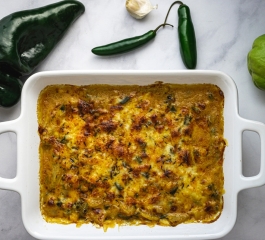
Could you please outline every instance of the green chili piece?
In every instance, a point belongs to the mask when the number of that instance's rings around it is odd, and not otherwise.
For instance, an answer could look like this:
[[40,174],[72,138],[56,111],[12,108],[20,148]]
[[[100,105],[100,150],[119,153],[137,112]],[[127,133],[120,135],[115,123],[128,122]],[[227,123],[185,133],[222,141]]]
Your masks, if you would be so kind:
[[136,156],[135,159],[139,164],[142,163],[142,158],[140,156]]
[[177,185],[173,187],[172,188],[169,193],[172,195],[174,195],[178,190],[178,185]]
[[130,96],[127,96],[123,98],[119,103],[120,104],[125,104],[126,103],[131,99]]
[[176,109],[174,105],[170,106],[170,112],[176,112]]
[[180,49],[181,56],[184,64],[188,69],[194,69],[196,68],[197,60],[197,53],[196,40],[194,28],[191,17],[189,7],[181,2],[182,1],[177,1],[173,2],[168,11],[165,21],[166,23],[168,15],[173,5],[177,4],[181,4],[180,5],[178,9],[178,33]]
[[189,125],[191,121],[192,117],[188,115],[185,115],[184,120],[184,125]]
[[141,175],[147,179],[149,178],[149,173],[147,172],[142,172]]
[[58,207],[61,207],[63,203],[59,200],[58,200],[56,204]]
[[119,183],[115,182],[115,185],[118,190],[121,191],[123,190],[123,188]]
[[101,46],[93,48],[91,51],[96,55],[105,56],[111,55],[124,53],[135,49],[147,43],[151,40],[154,39],[159,28],[163,26],[168,25],[173,27],[172,25],[165,23],[160,25],[154,30],[151,30],[146,33],[142,35],[126,39],[116,42]]

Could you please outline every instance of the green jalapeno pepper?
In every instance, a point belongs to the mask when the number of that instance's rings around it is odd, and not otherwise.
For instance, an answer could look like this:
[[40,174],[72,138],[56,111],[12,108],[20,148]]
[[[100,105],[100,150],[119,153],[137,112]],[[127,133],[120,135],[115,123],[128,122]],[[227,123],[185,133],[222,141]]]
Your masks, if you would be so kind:
[[116,42],[101,46],[93,48],[91,51],[96,55],[105,56],[123,53],[133,50],[147,43],[151,40],[155,38],[157,30],[161,27],[167,25],[173,26],[169,24],[165,23],[160,25],[154,30],[151,30],[146,33],[142,35],[126,39]]
[[176,2],[173,2],[168,11],[165,21],[166,22],[169,13],[173,5],[177,4],[181,4],[180,5],[178,9],[178,34],[180,49],[181,56],[184,64],[188,69],[194,69],[196,68],[197,60],[197,53],[196,40],[194,28],[191,17],[190,12],[190,10],[188,6],[179,1],[174,1]]
[[71,25],[85,10],[85,8],[83,4],[77,1],[71,0],[66,0],[35,9],[16,12],[7,16],[0,20],[0,106],[5,107],[10,107],[17,103],[20,97],[21,85],[19,79],[22,76],[31,74],[34,70],[49,54],[60,40]]

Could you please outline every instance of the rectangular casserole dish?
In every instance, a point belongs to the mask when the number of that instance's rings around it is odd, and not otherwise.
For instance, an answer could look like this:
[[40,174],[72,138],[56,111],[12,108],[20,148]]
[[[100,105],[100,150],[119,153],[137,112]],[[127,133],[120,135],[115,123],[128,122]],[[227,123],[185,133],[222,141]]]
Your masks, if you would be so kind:
[[[265,149],[261,148],[261,165],[259,175],[245,178],[242,174],[242,131],[249,130],[257,132],[261,140],[261,146],[265,146],[265,125],[261,123],[244,119],[238,115],[237,96],[237,89],[232,79],[224,73],[213,71],[199,71],[194,71],[69,71],[47,72],[38,73],[30,77],[26,82],[22,90],[21,109],[21,114],[18,119],[0,124],[0,133],[11,131],[17,133],[17,176],[13,179],[0,178],[0,188],[15,191],[21,194],[22,204],[22,216],[25,227],[32,236],[39,239],[145,239],[210,239],[219,238],[227,234],[235,224],[237,212],[237,196],[239,191],[247,188],[260,186],[265,184]],[[47,223],[40,214],[39,187],[39,142],[37,116],[37,101],[40,91],[48,85],[55,84],[71,84],[76,85],[101,84],[109,84],[144,85],[151,84],[157,81],[162,81],[166,83],[191,84],[196,83],[212,83],[220,87],[224,94],[225,99],[224,114],[224,136],[228,143],[224,155],[224,207],[221,216],[217,221],[207,224],[196,223],[192,224],[182,224],[175,227],[164,227],[156,226],[152,228],[145,226],[127,226],[111,228],[106,232],[89,224],[84,224],[78,229],[75,224],[65,225]]]

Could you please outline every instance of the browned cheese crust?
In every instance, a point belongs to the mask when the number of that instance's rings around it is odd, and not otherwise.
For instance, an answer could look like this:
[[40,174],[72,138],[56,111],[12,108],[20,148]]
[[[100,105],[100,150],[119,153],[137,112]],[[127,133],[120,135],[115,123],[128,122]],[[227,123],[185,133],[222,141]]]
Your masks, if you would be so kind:
[[224,150],[226,145],[223,135],[223,116],[224,98],[223,93],[217,86],[210,84],[164,84],[159,82],[152,85],[139,86],[90,85],[84,86],[62,85],[53,85],[46,87],[40,94],[37,108],[40,140],[39,152],[40,160],[40,206],[43,217],[48,222],[68,224],[73,223],[77,224],[90,223],[105,229],[117,225],[148,225],[175,226],[181,223],[191,223],[196,222],[209,223],[214,221],[220,216],[223,205],[224,184],[223,167]]

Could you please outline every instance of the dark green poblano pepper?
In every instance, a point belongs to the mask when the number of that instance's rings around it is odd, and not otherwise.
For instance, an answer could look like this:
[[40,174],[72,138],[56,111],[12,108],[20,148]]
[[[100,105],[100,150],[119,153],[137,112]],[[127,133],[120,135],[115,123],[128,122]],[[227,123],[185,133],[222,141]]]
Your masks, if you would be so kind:
[[83,4],[77,1],[71,0],[66,0],[35,9],[16,12],[7,16],[0,20],[0,106],[5,107],[10,107],[16,104],[20,98],[21,88],[20,77],[31,74],[36,67],[44,60],[64,35],[73,22],[86,10]]

